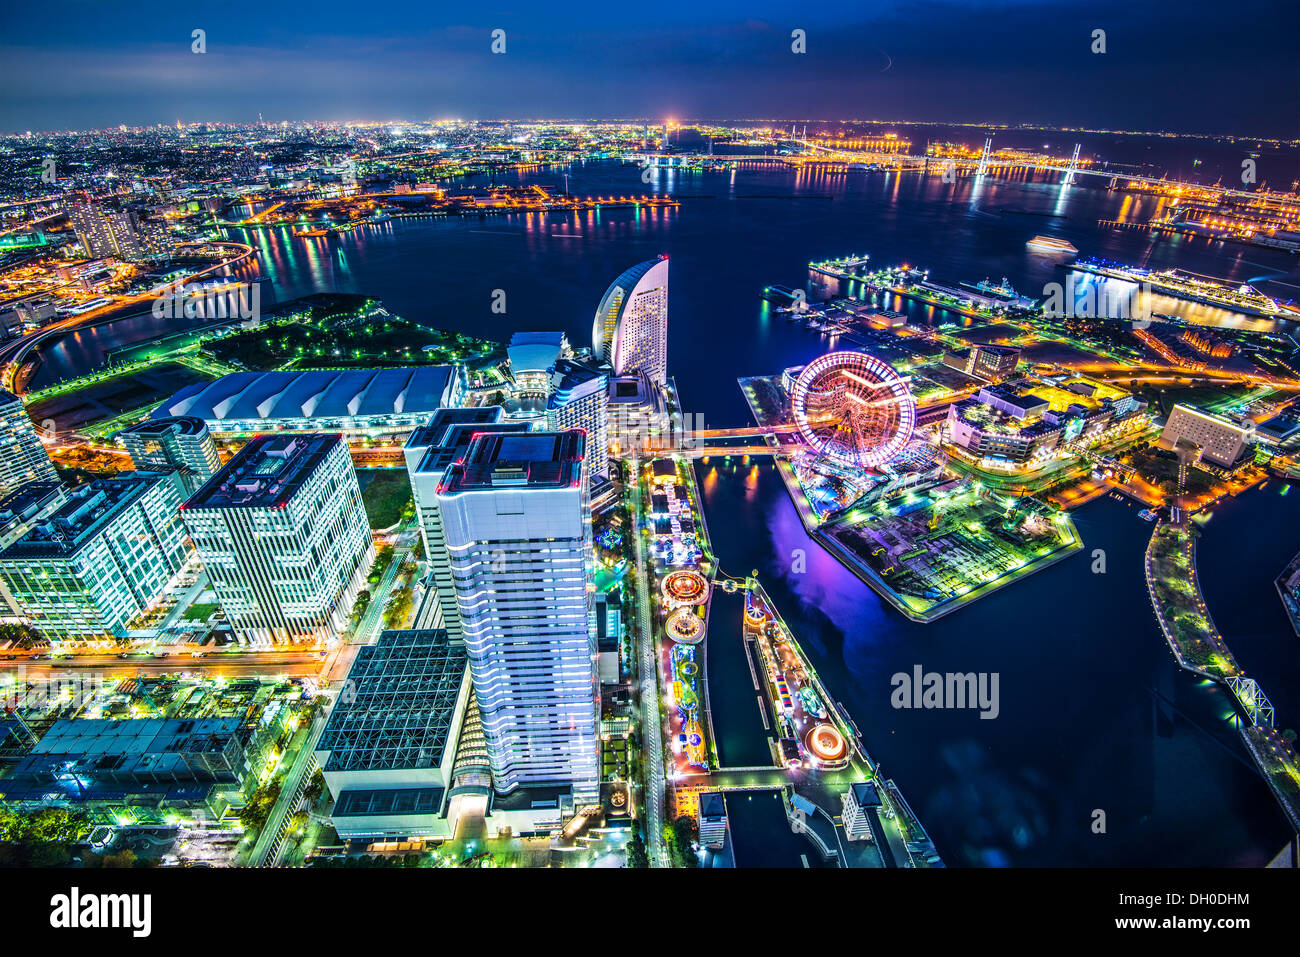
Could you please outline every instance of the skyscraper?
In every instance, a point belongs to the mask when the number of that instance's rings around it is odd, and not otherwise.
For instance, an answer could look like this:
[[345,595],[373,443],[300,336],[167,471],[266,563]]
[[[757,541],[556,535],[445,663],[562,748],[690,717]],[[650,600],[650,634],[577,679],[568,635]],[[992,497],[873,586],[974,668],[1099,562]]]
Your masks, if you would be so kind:
[[439,409],[427,425],[413,431],[404,448],[404,452],[429,572],[429,584],[436,588],[438,603],[441,609],[441,622],[433,621],[432,627],[444,627],[453,638],[461,638],[462,632],[451,566],[437,500],[437,490],[448,468],[458,459],[462,460],[474,436],[478,434],[528,432],[527,423],[502,421],[504,413],[500,405],[461,409]]
[[569,786],[576,796],[591,795],[598,784],[600,702],[593,614],[592,540],[582,431],[481,435],[472,441],[462,463],[452,465],[436,494],[452,566],[457,601],[495,789],[506,794],[520,787]]
[[25,483],[33,481],[61,481],[51,460],[20,400],[10,392],[0,389],[0,495],[6,495]]
[[547,427],[552,430],[582,429],[587,433],[586,458],[588,471],[593,481],[608,476],[608,367],[590,360],[558,359],[552,367],[547,410]]
[[289,436],[258,436],[181,506],[184,521],[225,614],[240,642],[262,644],[326,640],[341,633],[376,554],[348,448],[337,432]]
[[115,437],[125,448],[137,468],[152,471],[179,471],[188,494],[192,494],[220,468],[220,460],[214,440],[202,419],[190,415],[157,419],[150,419],[118,432]]
[[602,298],[596,312],[593,328],[593,353],[612,366],[615,376],[643,373],[654,386],[664,387],[667,381],[668,259],[662,256],[630,268],[614,280]]

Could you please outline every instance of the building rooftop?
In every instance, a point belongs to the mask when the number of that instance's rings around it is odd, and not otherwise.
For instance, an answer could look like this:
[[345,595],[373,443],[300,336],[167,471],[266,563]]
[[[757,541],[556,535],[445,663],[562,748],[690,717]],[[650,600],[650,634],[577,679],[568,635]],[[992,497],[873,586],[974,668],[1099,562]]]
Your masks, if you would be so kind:
[[504,409],[500,406],[480,406],[471,408],[439,408],[427,423],[414,429],[404,445],[409,448],[427,448],[441,443],[442,438],[452,425],[480,425],[500,422],[504,417]]
[[439,813],[444,789],[440,787],[420,788],[356,789],[345,789],[339,795],[331,812],[331,817],[393,816],[398,815],[419,814],[426,815]]
[[604,391],[610,370],[608,366],[595,360],[559,359],[552,365],[550,386],[552,394],[547,408],[557,409],[574,400],[597,389]]
[[182,505],[182,509],[249,507],[261,508],[283,507],[319,464],[342,439],[339,433],[320,433],[305,435],[257,436]]
[[643,404],[651,401],[651,396],[648,381],[645,377],[636,374],[613,377],[609,379],[608,402],[612,404]]
[[463,459],[474,436],[481,434],[528,432],[528,423],[515,421],[501,421],[504,411],[499,405],[469,409],[441,409],[429,423],[414,432],[406,444],[408,448],[425,448],[424,452],[415,469],[417,473],[441,473],[457,459]]
[[243,722],[238,718],[165,719],[158,718],[117,720],[77,718],[56,721],[14,770],[14,777],[22,779],[45,778],[55,772],[66,773],[71,769],[90,786],[98,775],[192,776],[190,757],[205,754],[221,754],[229,747],[231,739],[242,735]]
[[854,799],[859,807],[880,807],[882,803],[874,782],[855,782],[850,787]]
[[[18,559],[68,556],[74,554],[87,542],[94,538],[104,526],[138,500],[156,483],[169,480],[169,476],[152,472],[127,472],[110,479],[102,479],[68,490],[68,499],[54,511],[35,523],[28,532],[0,553],[0,559]],[[30,483],[13,494],[19,495],[32,485],[49,483]]]
[[508,487],[564,487],[574,485],[580,481],[581,467],[585,449],[586,435],[582,429],[573,429],[559,432],[537,432],[506,434],[482,434],[474,437],[467,450],[463,464],[453,465],[448,471],[440,491],[453,494],[463,491]]
[[444,629],[383,631],[374,645],[362,646],[348,675],[348,693],[339,698],[316,750],[331,752],[323,770],[340,771],[430,768],[440,765],[446,748],[455,744],[449,740],[455,709],[468,667],[468,654],[462,641],[450,639]]
[[64,487],[62,482],[55,480],[43,480],[25,483],[0,499],[0,529],[14,520],[30,516],[39,510],[41,506],[55,496]]
[[709,792],[700,797],[700,821],[709,820],[713,821],[722,820],[726,818],[725,806],[721,794],[714,792]]
[[125,435],[155,436],[167,434],[173,430],[182,435],[200,435],[206,428],[206,424],[203,419],[196,416],[171,416],[173,417],[152,418],[119,431],[114,437]]
[[512,371],[516,376],[527,373],[546,373],[569,345],[564,332],[516,332],[506,347]]
[[457,371],[451,366],[422,366],[418,367],[347,371],[263,372],[234,373],[210,382],[193,384],[177,392],[154,412],[152,418],[194,415],[210,423],[231,420],[315,418],[352,418],[430,412],[451,403]]

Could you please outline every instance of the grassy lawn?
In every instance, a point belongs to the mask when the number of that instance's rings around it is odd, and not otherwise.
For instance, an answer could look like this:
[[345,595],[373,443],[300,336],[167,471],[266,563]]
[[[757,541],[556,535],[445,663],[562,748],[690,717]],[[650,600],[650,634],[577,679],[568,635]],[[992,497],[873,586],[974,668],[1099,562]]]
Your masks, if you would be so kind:
[[221,607],[219,604],[214,602],[210,603],[202,603],[196,602],[189,607],[181,616],[183,620],[204,621]]
[[397,522],[401,517],[403,512],[412,502],[412,494],[408,476],[405,470],[394,469],[378,472],[365,487],[362,493],[363,501],[371,528],[376,529],[386,528]]

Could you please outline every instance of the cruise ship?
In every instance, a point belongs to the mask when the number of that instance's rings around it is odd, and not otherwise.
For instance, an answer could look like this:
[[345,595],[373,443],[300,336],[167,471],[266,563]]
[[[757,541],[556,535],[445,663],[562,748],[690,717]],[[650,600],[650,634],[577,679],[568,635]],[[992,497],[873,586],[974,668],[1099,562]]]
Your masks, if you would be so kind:
[[1065,240],[1054,237],[1037,235],[1027,243],[1028,247],[1044,252],[1069,254],[1073,255],[1078,253],[1077,247]]
[[1146,283],[1153,291],[1176,298],[1224,309],[1246,315],[1268,318],[1298,318],[1300,310],[1277,302],[1248,284],[1234,285],[1228,281],[1200,275],[1176,268],[1159,271],[1153,271],[1138,267],[1128,267],[1100,260],[1085,260],[1074,263],[1070,268],[1104,277],[1136,283]]

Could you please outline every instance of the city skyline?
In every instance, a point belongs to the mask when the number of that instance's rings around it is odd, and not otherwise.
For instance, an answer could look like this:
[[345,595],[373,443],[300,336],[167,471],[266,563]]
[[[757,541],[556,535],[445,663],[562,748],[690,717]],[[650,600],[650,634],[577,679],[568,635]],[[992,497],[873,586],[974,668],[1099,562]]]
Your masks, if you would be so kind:
[[[189,942],[197,867],[293,932],[331,936],[355,897],[398,888],[385,913],[441,935],[442,869],[527,869],[504,903],[546,916],[574,946],[617,945],[649,919],[669,948],[693,947],[724,918],[679,893],[641,895],[629,870],[686,871],[719,888],[747,874],[764,893],[814,891],[813,923],[767,918],[765,946],[828,947],[831,901],[870,898],[896,940],[994,921],[1039,942],[1076,929],[1249,929],[1287,921],[1276,870],[1300,867],[1300,64],[1300,8],[1292,2],[1013,0],[833,0],[811,7],[770,0],[643,8],[595,3],[444,10],[417,4],[72,4],[0,10],[0,55],[9,68],[0,129],[0,867],[32,868],[14,923],[119,930]],[[580,911],[581,869],[609,875]],[[1081,893],[1038,872],[1068,868]]]
[[[1292,64],[1300,12],[1280,1],[1253,8],[1251,18],[1225,18],[1212,2],[1101,6],[1068,0],[1043,5],[997,0],[984,3],[883,4],[868,10],[841,2],[806,12],[777,3],[714,5],[707,14],[658,12],[649,28],[640,18],[593,5],[557,11],[482,13],[439,20],[415,5],[394,10],[392,19],[329,29],[331,6],[276,8],[233,19],[217,5],[181,9],[150,3],[146,29],[90,4],[55,34],[27,8],[10,8],[0,21],[11,40],[0,47],[17,80],[0,114],[0,129],[9,132],[202,122],[405,120],[468,118],[769,117],[777,120],[878,118],[889,121],[1019,124],[1294,138],[1300,131]],[[194,30],[203,30],[204,54],[192,53]],[[1105,53],[1094,52],[1096,30],[1104,30]]]

